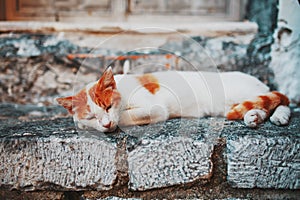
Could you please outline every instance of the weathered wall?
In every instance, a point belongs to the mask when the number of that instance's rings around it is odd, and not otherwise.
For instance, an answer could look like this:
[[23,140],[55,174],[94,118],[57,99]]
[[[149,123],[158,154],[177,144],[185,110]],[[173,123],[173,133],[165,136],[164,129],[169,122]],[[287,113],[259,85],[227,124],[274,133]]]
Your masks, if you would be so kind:
[[271,55],[270,54],[271,50],[271,46],[274,40],[273,37],[273,33],[277,25],[277,17],[278,11],[277,7],[278,3],[278,0],[268,0],[264,1],[256,0],[248,1],[246,18],[258,24],[258,31],[253,39],[247,48],[247,56],[246,58],[240,67],[242,71],[252,74],[257,77],[261,80],[269,84],[272,89],[276,89],[276,84],[274,81],[274,73],[269,67],[271,59]]
[[300,31],[299,20],[300,16],[299,12],[300,6],[298,1],[294,0],[289,0],[271,1],[273,0],[263,1],[256,0],[254,1],[249,1],[247,9],[248,9],[247,18],[257,23],[258,25],[258,32],[250,44],[247,50],[247,54],[250,58],[251,65],[249,71],[255,72],[259,67],[263,69],[258,71],[265,71],[269,74],[268,78],[268,82],[270,82],[273,89],[277,89],[288,96],[292,102],[298,104],[300,101],[300,72],[299,68],[300,62]]
[[[160,37],[152,34],[134,36],[143,40],[149,37],[148,41],[159,40],[162,44],[147,44],[143,41],[135,40],[136,42],[124,50],[120,50],[115,46],[121,43],[128,43],[131,39],[132,35],[126,33],[122,35],[118,35],[112,39],[106,41],[111,44],[110,48],[103,48],[101,45],[94,49],[90,47],[82,47],[74,44],[64,38],[63,34],[54,35],[36,34],[4,34],[0,39],[0,63],[2,67],[0,70],[0,90],[3,94],[0,98],[0,102],[36,103],[52,104],[55,96],[60,95],[68,95],[72,93],[76,82],[82,87],[89,82],[96,80],[108,65],[113,66],[114,73],[122,73],[122,65],[125,60],[118,60],[118,56],[127,56],[131,61],[131,72],[138,72],[142,73],[160,70],[167,70],[167,66],[172,69],[183,70],[202,70],[221,71],[240,70],[239,66],[242,66],[247,57],[247,48],[249,43],[253,37],[253,33],[230,36],[214,37],[204,37],[200,36],[188,38],[176,32],[171,34],[167,34]],[[174,55],[170,57],[165,56],[166,53]],[[98,39],[94,37],[94,43],[97,43]],[[138,56],[143,53],[147,56]],[[81,58],[81,53],[86,56]],[[266,73],[261,76],[266,78]],[[75,90],[82,88],[76,87]],[[88,33],[85,37],[89,37]],[[77,58],[75,54],[79,54]],[[132,60],[129,56],[133,56]]]
[[272,47],[272,62],[270,63],[270,67],[274,72],[276,82],[279,90],[285,94],[295,103],[299,104],[300,102],[300,40],[300,26],[299,22],[300,16],[300,5],[298,1],[294,0],[280,0],[279,3],[278,27],[274,35],[275,42]]

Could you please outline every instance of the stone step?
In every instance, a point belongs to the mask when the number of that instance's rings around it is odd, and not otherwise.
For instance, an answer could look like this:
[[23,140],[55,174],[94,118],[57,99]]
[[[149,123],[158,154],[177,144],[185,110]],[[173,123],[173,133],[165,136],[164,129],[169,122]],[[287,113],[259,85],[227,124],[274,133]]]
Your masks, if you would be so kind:
[[228,180],[232,185],[233,187],[242,188],[252,188],[256,187],[260,188],[293,189],[300,189],[300,136],[282,135],[272,137],[257,135],[247,135],[236,138],[230,138],[227,140],[228,160]]
[[[51,112],[40,112],[39,118],[26,118],[25,116],[41,108],[33,107],[0,106],[1,119],[0,124],[0,190],[39,191],[39,190],[68,191],[126,191],[131,194],[140,194],[140,192],[162,191],[177,188],[181,188],[191,184],[203,189],[209,187],[218,188],[226,186],[229,192],[240,194],[237,190],[256,188],[287,189],[287,198],[300,193],[300,114],[299,109],[294,109],[290,125],[283,127],[278,127],[268,122],[255,129],[249,129],[240,121],[228,121],[222,118],[180,119],[174,119],[161,123],[149,125],[122,128],[113,133],[105,134],[92,131],[83,131],[77,130],[72,119],[68,117],[61,117],[66,114],[60,109],[52,108]],[[5,112],[5,107],[10,108],[15,112]],[[270,194],[277,194],[281,192],[272,190]]]

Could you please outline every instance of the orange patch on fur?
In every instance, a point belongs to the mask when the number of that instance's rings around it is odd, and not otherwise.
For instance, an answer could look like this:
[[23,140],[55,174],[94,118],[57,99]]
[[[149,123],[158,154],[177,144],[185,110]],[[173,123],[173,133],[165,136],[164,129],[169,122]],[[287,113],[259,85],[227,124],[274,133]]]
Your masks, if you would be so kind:
[[232,105],[231,108],[232,109],[238,105],[240,104],[236,103]]
[[87,96],[85,88],[78,93],[78,94],[74,96],[73,103],[73,108],[74,106],[77,112],[79,120],[80,119],[84,118],[88,113],[89,112],[91,111],[89,105],[87,105]]
[[271,106],[272,102],[271,98],[267,96],[261,96],[257,97],[261,100],[261,105],[265,110],[269,110],[270,106]]
[[93,102],[97,105],[105,109],[111,105],[112,101],[113,89],[111,88],[109,88],[102,90],[95,84],[94,86],[89,89],[89,94]]
[[141,85],[147,89],[150,93],[155,94],[160,88],[160,84],[159,86],[158,79],[156,77],[151,74],[144,74],[144,75],[137,77],[137,78]]
[[276,91],[271,92],[280,98],[281,105],[285,105],[288,106],[290,102],[289,101],[288,97]]
[[230,120],[243,119],[244,114],[248,111],[254,108],[254,106],[253,102],[249,101],[246,101],[241,104],[234,104],[236,105],[232,106],[231,111],[227,114],[227,118]]
[[252,109],[260,109],[265,111],[268,115],[270,114],[272,110],[276,109],[277,106],[282,105],[288,105],[289,103],[289,99],[284,95],[276,91],[272,92],[259,96],[254,100],[252,101],[246,101],[240,104],[233,107],[227,115],[227,118],[232,120],[233,119],[242,119],[246,112]]
[[243,104],[244,109],[248,110],[246,111],[253,109],[254,107],[254,103],[249,101],[245,101]]
[[237,110],[233,110],[229,112],[226,117],[227,117],[228,120],[231,120],[242,119],[243,117],[240,112],[236,111]]
[[57,102],[68,110],[71,115],[75,114],[74,110],[75,111],[76,111],[78,118],[81,119],[85,117],[90,111],[90,108],[88,104],[87,106],[87,96],[85,88],[78,93],[76,95],[67,97],[59,98],[58,97]]
[[65,97],[57,98],[56,101],[62,106],[66,109],[67,109],[69,113],[73,115],[74,113],[73,109],[73,105],[72,100],[73,102],[73,96],[68,96],[70,97]]
[[119,93],[116,90],[116,85],[111,68],[107,70],[106,70],[103,74],[99,81],[93,86],[88,91],[91,98],[94,103],[104,109],[106,109],[111,106],[112,102],[117,100],[121,98]]

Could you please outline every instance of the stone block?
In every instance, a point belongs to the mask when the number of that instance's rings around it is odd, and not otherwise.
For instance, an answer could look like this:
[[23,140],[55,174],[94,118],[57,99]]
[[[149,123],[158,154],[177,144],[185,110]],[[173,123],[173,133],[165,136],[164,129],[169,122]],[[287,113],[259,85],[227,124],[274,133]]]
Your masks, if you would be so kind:
[[247,135],[235,138],[230,138],[227,140],[228,160],[228,180],[233,187],[242,188],[263,188],[300,189],[300,137],[292,136],[279,136],[257,135]]
[[[0,128],[0,189],[7,191],[13,189],[20,191],[78,191],[85,190],[94,191],[106,197],[122,194],[125,190],[128,198],[132,194],[153,194],[159,191],[177,191],[184,192],[185,185],[191,183],[196,191],[206,195],[206,191],[211,191],[211,195],[216,191],[223,195],[225,186],[227,193],[234,194],[242,188],[276,188],[289,189],[289,194],[296,195],[300,188],[300,125],[299,121],[300,115],[299,109],[294,109],[290,124],[283,127],[279,127],[267,122],[256,129],[251,129],[245,126],[242,121],[228,121],[223,118],[174,119],[161,123],[140,126],[124,127],[113,133],[102,134],[96,131],[83,131],[78,133],[71,118],[63,118],[61,110],[56,107],[51,107],[44,109],[32,106],[6,106],[7,110],[0,106],[1,115]],[[279,193],[283,190],[267,190],[273,192]],[[225,180],[226,173],[230,187]],[[224,142],[220,143],[220,138],[225,138]],[[227,160],[227,173],[224,159]],[[224,157],[223,151],[228,152]],[[225,150],[223,145],[226,139]],[[260,190],[248,190],[251,192]]]
[[115,161],[117,150],[117,146],[115,142],[104,137],[100,139],[95,137],[79,136],[76,132],[71,119],[58,119],[50,121],[20,122],[13,127],[9,122],[0,128],[0,187],[5,187],[11,189],[37,190],[44,189],[51,190],[55,189],[60,190],[85,190],[89,189],[100,190],[104,190],[111,189],[116,180],[117,172]]
[[[208,179],[211,177],[213,168],[211,158],[213,151],[213,144],[205,142],[202,134],[193,128],[197,128],[197,124],[192,123],[186,119],[177,119],[173,120],[169,120],[158,130],[159,124],[149,125],[146,130],[143,126],[143,134],[138,140],[138,141],[128,152],[129,187],[131,190],[140,191],[157,188],[162,188],[175,185],[189,183],[201,179]],[[180,122],[186,126],[185,128],[178,126]],[[141,131],[135,130],[139,133]]]

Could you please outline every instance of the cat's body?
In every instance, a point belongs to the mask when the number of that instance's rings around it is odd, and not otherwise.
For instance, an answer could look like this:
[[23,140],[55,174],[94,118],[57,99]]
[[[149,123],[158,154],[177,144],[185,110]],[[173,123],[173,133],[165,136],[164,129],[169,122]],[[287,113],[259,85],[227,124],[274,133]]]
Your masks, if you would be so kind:
[[238,72],[215,73],[209,72],[193,72],[173,71],[157,72],[149,74],[135,75],[117,75],[113,76],[111,69],[108,69],[99,81],[88,85],[79,93],[71,97],[59,98],[58,102],[69,110],[74,116],[75,120],[81,125],[87,126],[105,132],[114,130],[118,124],[124,126],[154,123],[177,117],[225,116],[229,119],[244,119],[247,126],[255,127],[262,122],[276,109],[271,119],[272,122],[278,125],[286,125],[290,116],[290,111],[288,107],[288,99],[283,95],[277,92],[269,93],[269,88],[254,77]]

